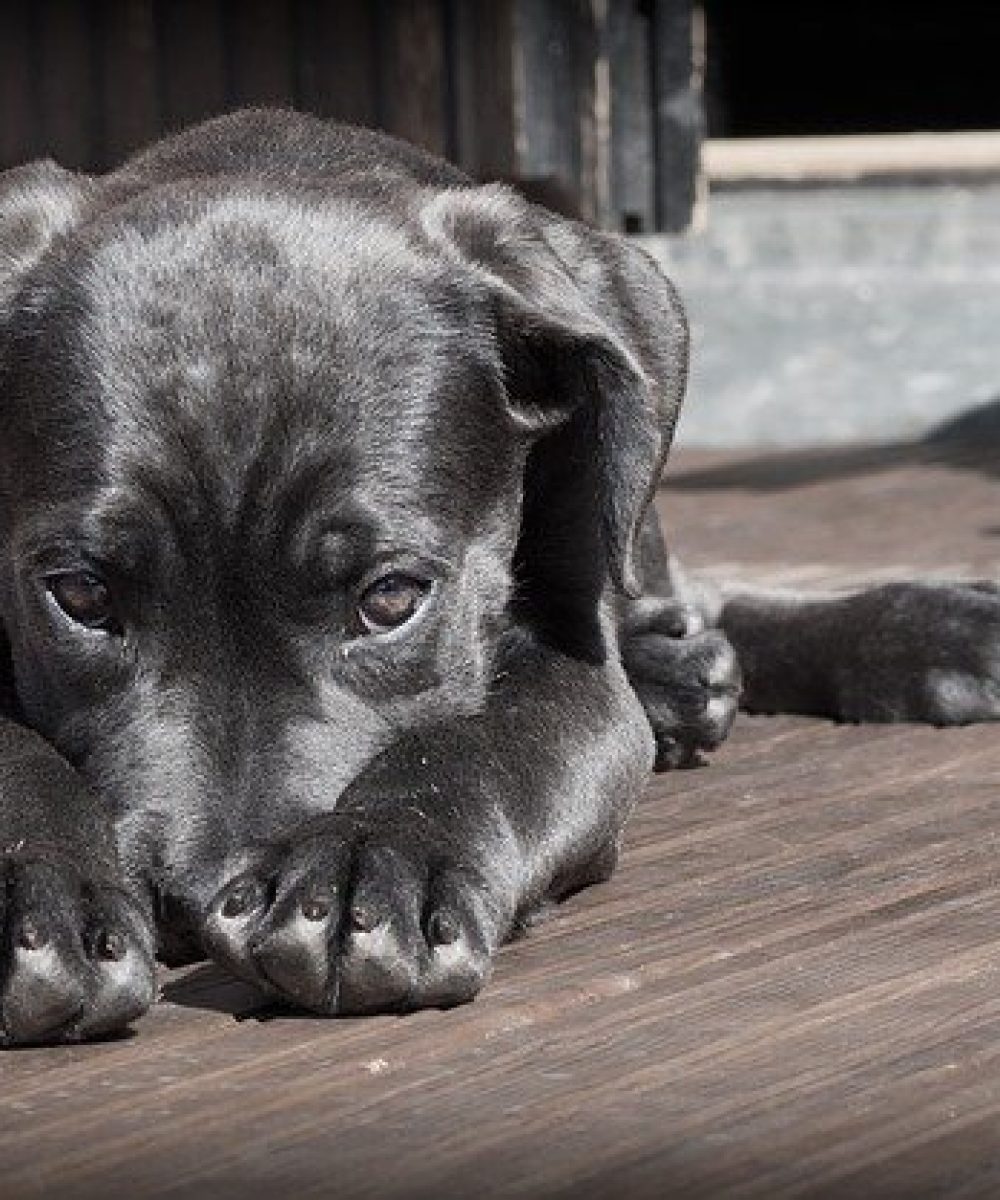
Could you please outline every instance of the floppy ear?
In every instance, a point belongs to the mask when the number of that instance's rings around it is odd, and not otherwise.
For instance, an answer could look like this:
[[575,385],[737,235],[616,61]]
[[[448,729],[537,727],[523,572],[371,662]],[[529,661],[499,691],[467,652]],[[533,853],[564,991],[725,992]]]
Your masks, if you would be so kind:
[[38,161],[0,173],[0,317],[26,274],[39,261],[56,238],[78,222],[96,185],[89,177],[67,171],[51,161]]
[[[511,420],[522,428],[545,438],[549,457],[539,465],[542,443],[536,444],[534,478],[546,481],[549,489],[573,487],[571,463],[590,472],[597,491],[597,518],[610,577],[619,588],[635,596],[641,589],[635,560],[638,532],[666,457],[687,379],[687,324],[674,289],[649,258],[634,245],[528,204],[504,186],[490,186],[438,193],[425,210],[425,228],[479,277],[490,300]],[[548,514],[567,511],[567,498],[548,495],[543,506]]]

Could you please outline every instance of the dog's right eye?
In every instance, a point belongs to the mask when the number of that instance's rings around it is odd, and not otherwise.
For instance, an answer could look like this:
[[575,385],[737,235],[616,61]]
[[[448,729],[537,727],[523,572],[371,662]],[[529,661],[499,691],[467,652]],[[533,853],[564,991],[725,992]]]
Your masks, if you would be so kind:
[[74,622],[92,630],[110,630],[113,623],[113,608],[109,588],[104,581],[89,571],[70,571],[48,576],[46,580],[47,589],[61,610]]
[[429,584],[403,573],[390,573],[370,585],[361,597],[357,609],[357,619],[361,631],[370,634],[383,633],[405,624],[414,614],[428,594]]

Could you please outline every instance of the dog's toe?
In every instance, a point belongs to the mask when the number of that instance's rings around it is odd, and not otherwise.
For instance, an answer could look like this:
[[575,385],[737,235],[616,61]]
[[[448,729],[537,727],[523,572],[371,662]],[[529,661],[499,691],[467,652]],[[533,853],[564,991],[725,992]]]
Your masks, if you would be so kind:
[[740,670],[735,652],[725,636],[715,630],[677,638],[657,632],[645,632],[628,637],[622,645],[622,659],[631,682],[651,724],[657,744],[657,770],[689,763],[698,751],[716,749],[729,733],[737,712],[740,687]]
[[152,938],[148,923],[129,898],[115,888],[87,883],[68,865],[36,862],[14,866],[8,876],[5,914],[7,943],[0,1007],[3,1041],[10,1045],[96,1037],[124,1027],[151,1005],[154,995]]
[[354,822],[343,823],[337,836],[306,839],[289,850],[277,867],[232,881],[215,899],[206,918],[205,942],[213,956],[266,991],[318,1013],[358,1014],[457,1004],[472,998],[487,978],[490,960],[490,918],[473,885],[445,862],[427,860],[407,842],[403,829],[364,830]]
[[336,937],[335,919],[329,914],[321,915],[319,907],[311,906],[297,906],[277,919],[272,919],[248,947],[253,964],[264,980],[280,994],[305,1008],[320,1012],[330,1011],[331,1005],[331,949]]
[[425,881],[411,875],[403,891],[381,896],[374,906],[368,899],[358,909],[356,903],[341,944],[337,968],[338,993],[335,1006],[342,1014],[454,1005],[471,999],[482,986],[488,973],[490,957],[484,929],[487,923],[477,917],[472,899],[461,896],[465,889],[445,870]]

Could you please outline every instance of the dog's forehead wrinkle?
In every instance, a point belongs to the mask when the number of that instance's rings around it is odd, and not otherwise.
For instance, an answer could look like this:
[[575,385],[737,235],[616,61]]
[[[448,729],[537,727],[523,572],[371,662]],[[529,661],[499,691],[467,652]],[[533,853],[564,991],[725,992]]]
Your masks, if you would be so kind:
[[[102,508],[106,522],[141,525],[152,512],[156,526],[189,531],[199,545],[210,532],[247,546],[269,541],[294,552],[311,543],[311,531],[317,527],[363,538],[369,534],[382,542],[402,539],[428,548],[442,542],[443,526],[466,522],[486,512],[485,506],[474,502],[477,485],[488,482],[453,431],[452,446],[428,460],[428,443],[440,444],[430,433],[435,420],[431,406],[417,404],[400,415],[368,409],[351,438],[330,433],[325,423],[299,418],[246,424],[246,428],[219,442],[218,431],[194,419],[187,428],[175,418],[153,428],[148,423],[124,437],[119,428],[107,451],[108,486]],[[493,453],[494,468],[504,456]]]
[[431,374],[448,354],[469,341],[459,310],[465,308],[455,272],[426,252],[416,253],[405,233],[370,218],[351,220],[351,210],[297,212],[294,220],[278,221],[272,200],[262,208],[231,198],[202,214],[149,230],[126,227],[89,249],[83,264],[75,264],[74,280],[81,279],[85,300],[80,305],[80,339],[106,396],[113,396],[118,406],[145,409],[151,394],[198,407],[226,392],[234,398],[230,413],[243,422],[248,408],[271,404],[275,391],[296,395],[318,390],[337,394],[335,417],[345,422],[375,384],[384,395],[423,370]]
[[[101,376],[99,388],[115,415],[111,453],[150,458],[150,444],[162,439],[166,448],[181,440],[181,460],[201,458],[223,469],[227,485],[235,485],[266,457],[271,461],[270,477],[294,474],[298,462],[308,462],[319,445],[360,449],[388,479],[399,473],[406,475],[407,447],[419,452],[437,418],[441,385],[461,387],[468,395],[469,423],[474,423],[477,409],[496,403],[489,367],[469,353],[469,344],[415,305],[393,322],[384,297],[376,291],[347,313],[324,300],[326,318],[300,344],[297,323],[287,334],[281,319],[265,322],[264,329],[210,327],[178,336],[161,321],[136,328],[127,341],[109,335],[107,345],[88,356]],[[254,343],[244,355],[239,342],[248,338]]]
[[163,320],[183,318],[182,329],[192,329],[191,299],[209,297],[215,302],[197,313],[211,329],[249,319],[258,305],[282,314],[306,332],[327,320],[334,305],[350,311],[377,290],[385,304],[404,292],[409,300],[444,280],[444,264],[417,244],[407,229],[344,202],[302,205],[282,196],[250,197],[224,196],[153,223],[116,224],[111,235],[91,248],[85,274],[88,296],[96,309],[117,316],[120,328],[131,328],[136,319],[151,309]]

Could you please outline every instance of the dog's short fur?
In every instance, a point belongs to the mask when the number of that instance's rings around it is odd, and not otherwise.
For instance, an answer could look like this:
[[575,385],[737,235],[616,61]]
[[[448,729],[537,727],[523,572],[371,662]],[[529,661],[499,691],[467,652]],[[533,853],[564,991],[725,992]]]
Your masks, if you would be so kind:
[[352,1013],[465,1001],[483,984],[495,948],[541,904],[610,873],[624,821],[653,763],[676,764],[725,737],[735,709],[739,655],[750,706],[861,718],[966,721],[1000,716],[1000,597],[996,588],[907,584],[844,597],[709,596],[678,581],[649,506],[685,387],[685,318],[672,287],[636,246],[536,208],[502,186],[477,187],[454,169],[394,140],[287,113],[253,111],[217,120],[161,143],[101,180],[36,163],[0,176],[0,847],[6,884],[0,911],[3,1038],[10,1043],[92,1036],[126,1025],[152,1001],[152,957],[210,956],[265,990],[316,1011]]

